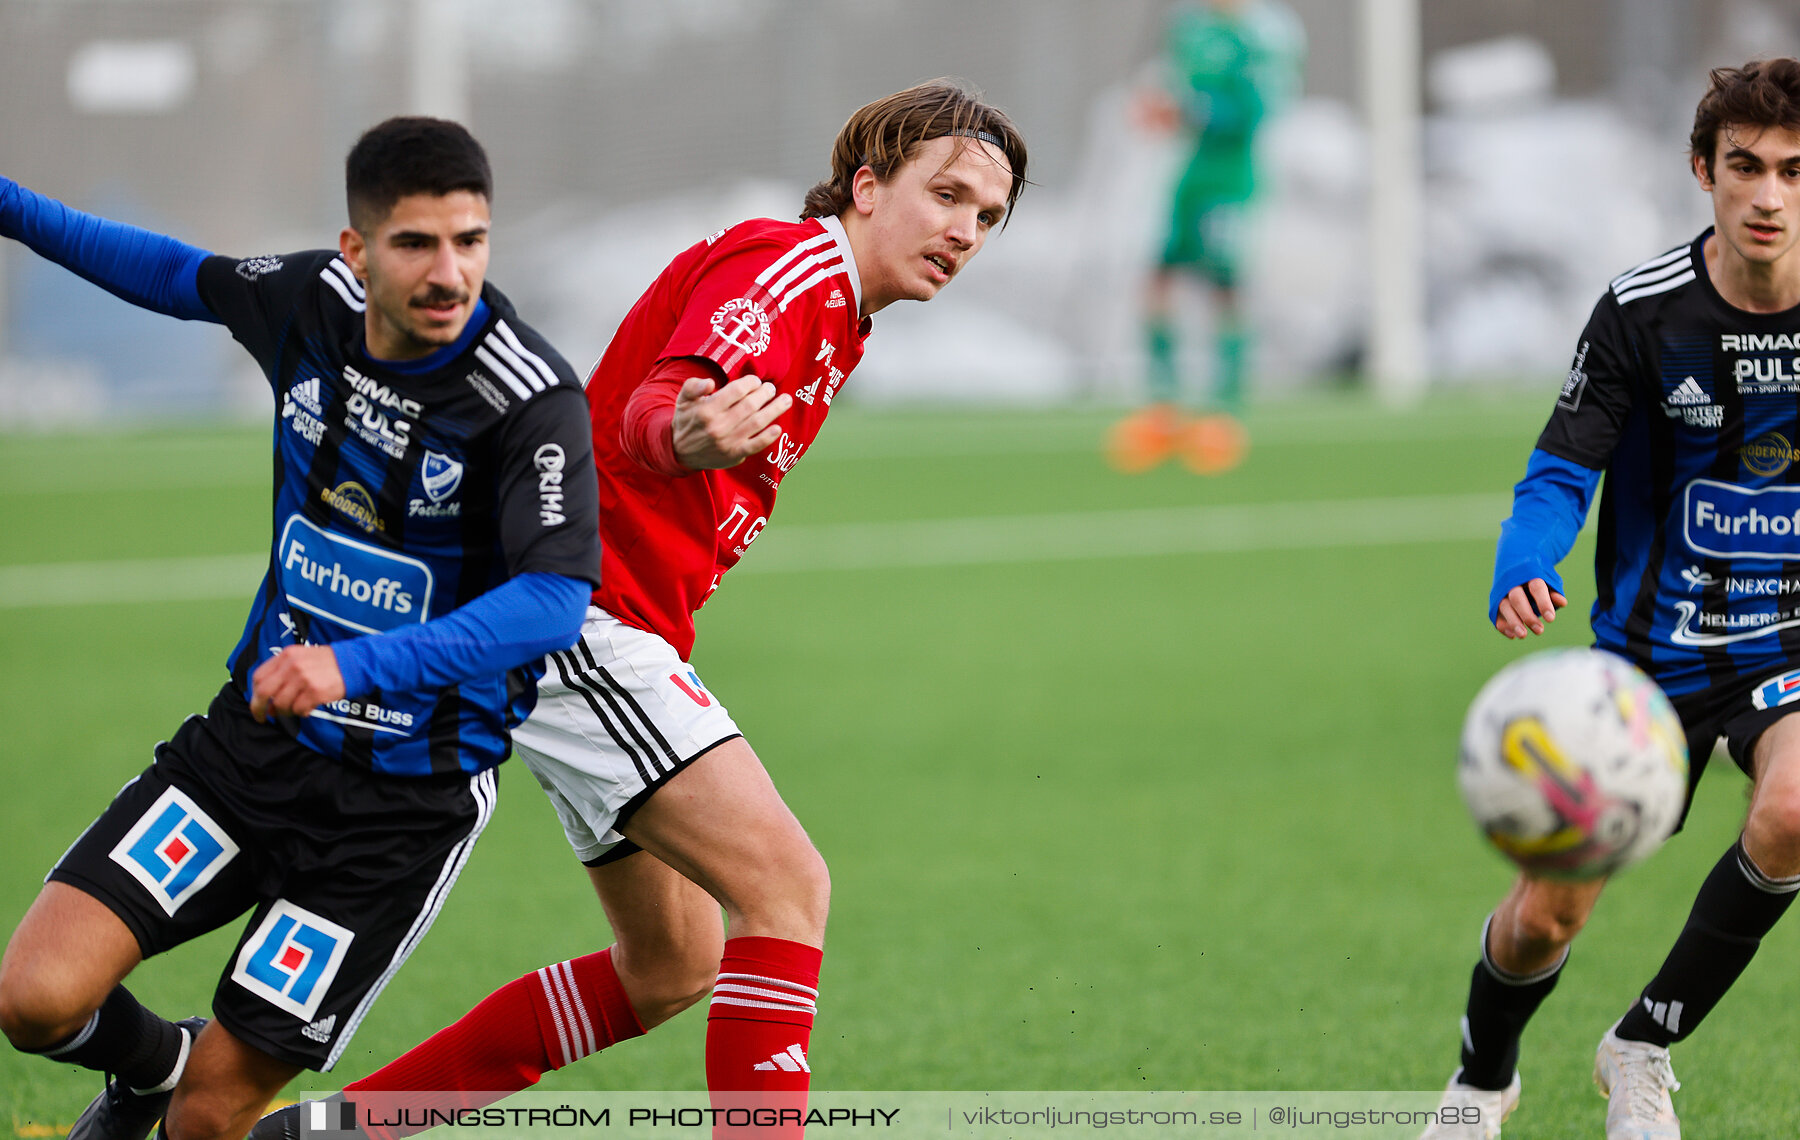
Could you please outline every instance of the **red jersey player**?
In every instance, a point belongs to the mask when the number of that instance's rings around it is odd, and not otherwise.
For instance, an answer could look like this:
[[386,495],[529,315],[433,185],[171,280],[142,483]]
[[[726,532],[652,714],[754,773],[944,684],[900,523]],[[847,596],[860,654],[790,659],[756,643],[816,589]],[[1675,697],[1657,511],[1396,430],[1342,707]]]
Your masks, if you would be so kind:
[[[809,447],[863,352],[871,315],[899,299],[929,300],[975,257],[1025,184],[1026,146],[1010,119],[957,84],[939,80],[907,89],[857,110],[835,140],[829,177],[807,193],[800,223],[753,219],[715,234],[675,258],[630,311],[587,384],[600,486],[603,568],[580,644],[550,658],[534,713],[514,733],[515,748],[548,793],[616,933],[612,948],[538,970],[499,989],[456,1023],[345,1091],[350,1100],[397,1090],[482,1090],[489,1096],[447,1098],[464,1105],[526,1087],[549,1071],[651,1028],[711,993],[705,1069],[721,1126],[754,1124],[773,1134],[798,1135],[810,1070],[807,1057],[829,895],[827,867],[724,708],[686,662],[694,637],[692,616],[766,526],[781,480]],[[252,1137],[298,1136],[298,1107],[265,1119]]]

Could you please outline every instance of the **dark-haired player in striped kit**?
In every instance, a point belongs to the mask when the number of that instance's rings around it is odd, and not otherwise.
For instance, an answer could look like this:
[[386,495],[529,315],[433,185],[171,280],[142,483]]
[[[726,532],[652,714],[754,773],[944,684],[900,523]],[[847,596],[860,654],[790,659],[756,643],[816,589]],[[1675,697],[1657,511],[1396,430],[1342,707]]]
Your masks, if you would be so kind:
[[[485,280],[491,178],[483,149],[459,125],[431,119],[394,119],[369,130],[349,154],[346,179],[351,221],[336,250],[234,260],[86,214],[0,178],[0,232],[137,304],[183,318],[222,322],[259,362],[276,393],[272,556],[223,687],[206,715],[189,718],[56,865],[0,962],[0,1027],[16,1048],[116,1075],[70,1133],[77,1140],[141,1140],[161,1118],[168,1140],[239,1138],[295,1072],[336,1063],[375,998],[427,931],[494,807],[494,767],[507,755],[510,729],[531,709],[544,652],[573,644],[598,572],[597,499],[580,385],[570,368]],[[119,983],[140,961],[240,917],[254,910],[215,994],[212,1019],[172,1024],[147,1011]]]
[[[1800,888],[1800,720],[1787,716],[1800,708],[1800,330],[1800,61],[1779,59],[1716,71],[1697,111],[1691,139],[1692,170],[1713,201],[1715,225],[1695,239],[1616,278],[1596,307],[1502,531],[1488,616],[1509,639],[1540,633],[1566,600],[1555,566],[1570,550],[1603,472],[1592,627],[1599,646],[1633,659],[1665,688],[1683,720],[1691,759],[1689,796],[1720,736],[1753,784],[1745,830],[1701,886],[1692,913],[1660,971],[1598,1046],[1594,1078],[1609,1097],[1608,1140],[1672,1140],[1679,1135],[1668,1046],[1689,1036],[1735,981]],[[1462,1061],[1445,1100],[1485,1106],[1481,1123],[1438,1124],[1426,1137],[1493,1137],[1518,1097],[1517,1059],[1522,1028],[1555,984],[1570,945],[1597,902],[1603,882],[1555,883],[1523,875],[1486,923],[1464,1022]]]
[[[1024,186],[1026,147],[1008,118],[955,83],[941,81],[913,87],[857,110],[835,140],[829,178],[808,192],[799,223],[757,219],[722,230],[677,256],[634,305],[587,384],[601,488],[602,583],[577,646],[553,655],[534,713],[514,736],[520,756],[545,787],[615,929],[612,948],[537,971],[500,988],[459,1021],[345,1091],[358,1104],[392,1091],[488,1093],[445,1100],[464,1105],[529,1086],[543,1074],[661,1023],[711,992],[705,1074],[723,1125],[762,1125],[795,1136],[809,1086],[809,1048],[829,895],[826,866],[723,706],[688,663],[696,611],[765,528],[781,481],[810,445],[862,354],[872,314],[901,299],[930,300],[981,250]],[[299,1108],[284,1110],[258,1125],[255,1137],[298,1134]]]

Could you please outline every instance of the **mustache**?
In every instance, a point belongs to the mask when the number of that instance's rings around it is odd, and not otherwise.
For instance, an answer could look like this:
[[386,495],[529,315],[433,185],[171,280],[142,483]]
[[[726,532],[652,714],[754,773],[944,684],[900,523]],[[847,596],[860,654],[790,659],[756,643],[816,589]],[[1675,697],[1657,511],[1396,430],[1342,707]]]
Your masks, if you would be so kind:
[[425,292],[410,299],[408,303],[413,307],[441,307],[451,305],[461,305],[468,300],[469,295],[466,291],[454,290],[440,286],[432,286]]

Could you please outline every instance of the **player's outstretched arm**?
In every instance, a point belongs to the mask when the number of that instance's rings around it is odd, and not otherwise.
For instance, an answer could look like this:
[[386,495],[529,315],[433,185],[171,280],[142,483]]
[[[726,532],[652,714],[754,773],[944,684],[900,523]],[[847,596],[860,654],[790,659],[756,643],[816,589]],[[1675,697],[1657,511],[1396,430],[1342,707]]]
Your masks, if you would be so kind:
[[779,393],[774,385],[753,376],[745,376],[719,387],[711,378],[695,377],[686,380],[676,398],[671,429],[676,460],[691,470],[728,468],[773,445],[781,436],[781,428],[774,422],[792,406],[792,396]]
[[1499,603],[1495,624],[1497,631],[1510,639],[1524,639],[1528,632],[1541,635],[1544,631],[1547,623],[1555,620],[1555,611],[1567,605],[1567,597],[1552,588],[1541,578],[1535,578],[1522,586],[1513,587]]
[[1540,449],[1535,449],[1528,462],[1526,476],[1515,488],[1512,515],[1502,523],[1489,599],[1488,620],[1507,638],[1524,638],[1528,632],[1540,634],[1567,600],[1557,566],[1574,545],[1602,473]]
[[457,609],[424,623],[326,645],[294,645],[259,665],[251,677],[251,712],[261,721],[269,715],[306,716],[321,704],[378,690],[398,692],[440,688],[482,675],[504,672],[576,643],[593,583],[559,574],[527,573],[516,576]]
[[78,211],[0,176],[0,235],[20,241],[33,251],[135,305],[182,319],[219,321],[199,295],[197,280],[199,266],[211,253],[166,236]]

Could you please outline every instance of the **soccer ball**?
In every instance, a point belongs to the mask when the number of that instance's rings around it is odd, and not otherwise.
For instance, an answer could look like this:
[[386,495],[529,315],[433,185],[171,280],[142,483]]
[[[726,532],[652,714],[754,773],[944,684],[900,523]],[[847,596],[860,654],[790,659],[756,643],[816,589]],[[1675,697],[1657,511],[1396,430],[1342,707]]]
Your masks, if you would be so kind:
[[1673,833],[1685,803],[1688,765],[1684,731],[1666,696],[1644,673],[1620,657],[1596,649],[1555,649],[1531,654],[1502,669],[1480,690],[1467,715],[1462,732],[1459,777],[1462,794],[1475,820],[1494,845],[1526,872],[1549,878],[1583,881],[1607,876],[1649,856]]

